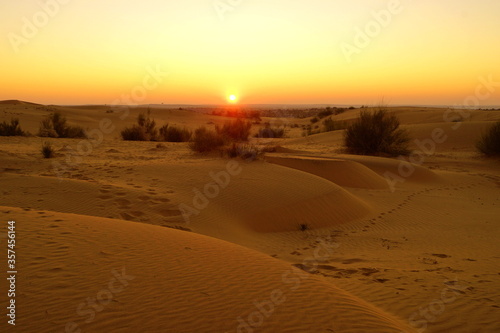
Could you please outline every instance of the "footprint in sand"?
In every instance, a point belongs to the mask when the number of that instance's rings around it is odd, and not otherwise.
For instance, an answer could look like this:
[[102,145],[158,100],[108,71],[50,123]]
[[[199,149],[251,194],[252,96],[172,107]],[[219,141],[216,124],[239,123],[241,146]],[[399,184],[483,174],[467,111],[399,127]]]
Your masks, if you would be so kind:
[[121,198],[119,198],[114,200],[118,205],[123,206],[128,206],[132,203],[129,200]]
[[180,215],[180,211],[179,210],[163,209],[165,210],[160,210],[159,213],[160,214],[165,217],[169,217],[178,216]]
[[121,218],[125,220],[131,221],[135,218],[133,216],[127,213],[123,212],[121,213],[120,214]]
[[444,254],[433,254],[431,255],[437,257],[442,258],[450,258],[451,256]]

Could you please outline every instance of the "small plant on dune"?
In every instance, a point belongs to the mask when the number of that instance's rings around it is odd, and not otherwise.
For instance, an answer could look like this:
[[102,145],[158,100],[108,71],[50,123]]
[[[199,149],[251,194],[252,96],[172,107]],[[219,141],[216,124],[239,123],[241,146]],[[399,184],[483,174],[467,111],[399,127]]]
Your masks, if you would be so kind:
[[12,118],[9,123],[5,121],[1,123],[0,124],[0,136],[25,136],[26,134],[21,128],[19,123],[19,119],[15,118]]
[[250,134],[251,126],[252,126],[251,122],[243,120],[239,118],[233,121],[227,122],[222,126],[216,126],[216,132],[221,135],[231,140],[236,141],[247,141]]
[[158,131],[156,128],[156,124],[155,120],[150,118],[150,110],[148,109],[147,113],[143,112],[140,113],[137,118],[137,124],[134,125],[121,131],[121,135],[123,140],[132,141],[156,141],[158,136]]
[[298,229],[303,232],[308,231],[306,230],[310,230],[310,225],[306,223],[303,223],[298,225]]
[[40,122],[39,134],[38,135],[42,137],[67,138],[86,138],[85,132],[83,128],[79,126],[73,126],[67,125],[67,121],[65,117],[59,112],[54,112],[50,114]]
[[407,131],[403,129],[399,128],[400,124],[398,118],[393,114],[388,113],[383,107],[373,113],[366,111],[362,111],[359,118],[347,128],[344,137],[344,143],[348,153],[364,155],[387,155],[392,156],[403,155],[407,155],[409,151],[408,147],[410,139]]
[[192,135],[192,132],[185,128],[181,128],[174,126],[170,126],[167,124],[165,125],[159,129],[159,140],[161,141],[172,142],[187,142],[191,139]]
[[207,152],[213,151],[222,147],[223,147],[226,141],[223,136],[222,136],[215,131],[210,130],[203,126],[195,130],[194,134],[189,146],[194,151],[202,153]]
[[488,132],[486,132],[476,144],[476,147],[478,151],[486,156],[500,156],[500,120],[492,126]]
[[51,158],[55,157],[55,152],[53,147],[50,142],[47,142],[47,141],[42,144],[41,151],[44,158]]

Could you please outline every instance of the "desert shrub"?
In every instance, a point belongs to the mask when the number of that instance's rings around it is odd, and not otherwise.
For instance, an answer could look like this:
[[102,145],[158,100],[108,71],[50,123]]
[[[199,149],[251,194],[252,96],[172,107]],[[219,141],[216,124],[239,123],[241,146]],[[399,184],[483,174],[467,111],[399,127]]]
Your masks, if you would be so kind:
[[284,127],[272,127],[267,125],[263,128],[259,129],[259,131],[255,136],[255,137],[262,138],[281,138],[285,137],[286,132]]
[[82,138],[86,137],[85,132],[83,128],[78,126],[67,126],[65,130],[65,136],[63,137],[72,138]]
[[156,124],[155,120],[150,118],[150,110],[148,110],[147,113],[143,112],[140,113],[137,118],[137,124],[125,129],[121,131],[121,135],[123,140],[134,141],[156,141],[158,137],[158,131],[156,128]]
[[251,122],[245,121],[241,119],[237,119],[231,122],[227,122],[221,127],[216,125],[216,132],[221,135],[235,141],[247,141],[250,134],[250,130],[252,125]]
[[121,131],[121,135],[123,139],[123,140],[132,141],[149,141],[149,140],[148,136],[147,136],[144,128],[138,125],[133,125],[132,127],[126,128],[125,129]]
[[159,129],[159,140],[161,141],[172,142],[187,142],[191,139],[192,133],[192,132],[185,128],[180,128],[175,126],[171,126],[167,125],[165,125]]
[[408,145],[410,140],[407,131],[399,128],[400,123],[397,117],[393,114],[389,114],[385,109],[382,108],[373,113],[362,111],[359,119],[349,126],[345,132],[344,141],[347,152],[355,154],[370,155],[388,155],[392,156],[399,155],[404,155],[409,153]]
[[489,131],[482,136],[480,140],[476,143],[476,147],[479,152],[487,156],[500,156],[500,120],[491,127]]
[[231,158],[235,158],[239,157],[248,160],[255,160],[257,157],[261,152],[255,145],[246,144],[242,144],[232,143],[230,146],[226,147],[223,151],[227,156]]
[[23,132],[19,124],[19,119],[15,118],[12,118],[9,123],[5,121],[4,120],[1,124],[0,122],[0,136],[22,136],[26,135],[24,131]]
[[225,143],[225,138],[215,131],[210,130],[203,126],[195,130],[194,134],[189,146],[194,151],[202,153],[205,152],[209,152],[221,148]]
[[342,121],[335,121],[331,118],[328,118],[323,121],[323,126],[324,132],[328,132],[332,131],[341,130],[347,128],[347,126],[346,122]]
[[54,112],[50,114],[40,122],[39,132],[38,135],[42,137],[77,138],[86,138],[85,132],[83,128],[79,126],[71,126],[67,125],[67,121],[65,117],[59,112]]
[[41,151],[44,158],[51,158],[55,157],[55,151],[53,147],[50,142],[44,142],[42,145]]

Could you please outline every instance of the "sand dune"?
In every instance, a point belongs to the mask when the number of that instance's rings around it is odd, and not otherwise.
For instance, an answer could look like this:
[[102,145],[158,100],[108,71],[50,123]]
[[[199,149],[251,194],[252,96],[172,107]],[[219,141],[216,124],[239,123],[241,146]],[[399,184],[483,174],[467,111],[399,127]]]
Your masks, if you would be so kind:
[[[400,321],[321,279],[263,254],[229,243],[196,234],[148,225],[108,219],[43,211],[34,211],[8,207],[0,207],[2,219],[14,219],[19,221],[19,238],[24,240],[19,244],[18,251],[24,254],[19,266],[20,278],[18,285],[21,292],[17,299],[20,304],[19,317],[23,319],[23,331],[49,332],[81,329],[90,332],[248,332],[256,330],[260,332],[286,331],[385,332],[413,331]],[[329,249],[324,245],[321,256],[327,256]]]
[[268,154],[265,159],[272,163],[304,171],[321,177],[329,180],[338,185],[349,187],[371,189],[387,189],[389,184],[381,177],[368,168],[359,163],[340,159],[333,159],[313,157],[295,156],[281,156]]

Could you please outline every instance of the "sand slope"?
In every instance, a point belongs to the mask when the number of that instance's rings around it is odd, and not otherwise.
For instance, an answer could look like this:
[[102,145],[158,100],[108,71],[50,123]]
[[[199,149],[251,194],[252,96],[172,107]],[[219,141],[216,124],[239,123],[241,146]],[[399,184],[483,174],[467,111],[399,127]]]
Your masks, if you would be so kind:
[[[249,332],[255,330],[261,332],[318,332],[331,330],[337,332],[413,332],[409,328],[393,317],[318,278],[268,256],[230,243],[191,233],[143,224],[45,211],[29,211],[8,207],[0,207],[1,220],[12,219],[17,221],[19,242],[18,251],[23,254],[19,263],[18,302],[23,305],[19,308],[19,324],[23,332],[45,332],[64,331],[66,325],[90,332]],[[322,257],[329,255],[325,247],[319,252]],[[89,300],[96,303],[96,308],[89,307]]]

